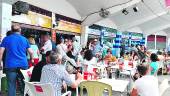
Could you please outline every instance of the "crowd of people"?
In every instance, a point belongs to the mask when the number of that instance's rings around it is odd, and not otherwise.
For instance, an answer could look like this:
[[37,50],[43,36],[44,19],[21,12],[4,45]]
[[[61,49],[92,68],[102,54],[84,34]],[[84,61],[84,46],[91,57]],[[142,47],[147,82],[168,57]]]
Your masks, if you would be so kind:
[[[21,35],[21,29],[19,25],[13,25],[7,36],[3,40],[0,46],[0,61],[4,60],[3,61],[3,68],[7,78],[8,84],[8,96],[16,96],[16,87],[20,85],[19,89],[21,92],[21,94],[24,94],[24,79],[19,69],[27,69],[33,66],[34,67],[30,81],[31,82],[51,83],[54,87],[55,91],[55,96],[61,96],[62,86],[66,86],[66,84],[74,88],[78,86],[81,81],[83,77],[82,77],[81,73],[86,72],[93,74],[96,78],[99,74],[95,72],[93,67],[100,63],[105,64],[109,66],[113,62],[117,64],[120,64],[120,59],[127,60],[132,62],[132,66],[137,68],[137,72],[134,75],[134,87],[131,93],[132,96],[150,96],[150,94],[155,94],[152,96],[159,96],[158,84],[157,75],[160,74],[169,74],[170,70],[169,62],[170,60],[170,52],[160,51],[159,49],[157,53],[153,53],[147,50],[144,45],[136,45],[136,46],[132,44],[128,51],[125,51],[125,48],[121,47],[121,57],[117,57],[113,55],[112,50],[110,46],[103,48],[100,44],[99,40],[95,39],[87,44],[86,48],[81,48],[81,46],[75,38],[71,39],[61,37],[58,44],[54,45],[51,40],[49,34],[45,34],[41,36],[41,41],[43,42],[42,46],[38,46],[35,41],[34,36],[30,35],[29,38],[25,38],[25,37]],[[76,74],[76,79],[74,82],[68,74]],[[137,65],[134,65],[133,62],[137,62]]]

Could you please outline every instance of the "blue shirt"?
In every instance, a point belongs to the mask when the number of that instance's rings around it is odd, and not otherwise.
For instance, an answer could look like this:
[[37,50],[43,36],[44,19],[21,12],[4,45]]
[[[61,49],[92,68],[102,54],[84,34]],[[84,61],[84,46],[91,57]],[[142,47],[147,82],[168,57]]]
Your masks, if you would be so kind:
[[27,49],[31,47],[30,46],[29,43],[27,39],[21,35],[16,33],[13,34],[4,38],[0,47],[1,47],[5,48],[6,52],[5,64],[5,68],[27,68],[28,66],[27,58],[26,53]]

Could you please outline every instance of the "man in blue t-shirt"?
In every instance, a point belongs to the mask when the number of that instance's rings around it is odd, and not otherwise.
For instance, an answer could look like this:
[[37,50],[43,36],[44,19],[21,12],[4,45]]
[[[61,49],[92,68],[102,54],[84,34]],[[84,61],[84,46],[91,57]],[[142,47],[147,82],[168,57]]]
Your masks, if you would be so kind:
[[[0,61],[1,63],[3,53],[5,49],[6,51],[5,66],[2,66],[5,68],[6,78],[7,76],[8,88],[8,96],[16,96],[16,79],[17,79],[21,76],[18,76],[18,71],[21,69],[27,69],[28,67],[27,57],[26,54],[28,50],[28,54],[29,52],[31,59],[33,55],[32,53],[32,49],[31,51],[29,43],[27,40],[27,39],[20,34],[21,33],[21,29],[19,25],[13,25],[11,29],[12,33],[11,35],[4,38],[1,44],[0,49]],[[24,89],[23,87],[22,89]],[[1,64],[0,65],[1,67]]]

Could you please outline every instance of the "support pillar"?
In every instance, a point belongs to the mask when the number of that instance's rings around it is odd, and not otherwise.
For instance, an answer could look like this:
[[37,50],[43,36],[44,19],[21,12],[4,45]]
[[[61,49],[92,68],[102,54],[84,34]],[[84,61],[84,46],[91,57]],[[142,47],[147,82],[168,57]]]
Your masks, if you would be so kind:
[[7,4],[4,0],[3,2],[0,2],[0,31],[1,39],[2,39],[6,36],[6,32],[10,30],[11,28],[12,13],[12,5],[8,3]]
[[157,35],[155,33],[155,51],[157,48]]
[[87,44],[88,38],[88,28],[89,30],[88,26],[82,26],[81,29],[81,44],[82,48],[85,48]]

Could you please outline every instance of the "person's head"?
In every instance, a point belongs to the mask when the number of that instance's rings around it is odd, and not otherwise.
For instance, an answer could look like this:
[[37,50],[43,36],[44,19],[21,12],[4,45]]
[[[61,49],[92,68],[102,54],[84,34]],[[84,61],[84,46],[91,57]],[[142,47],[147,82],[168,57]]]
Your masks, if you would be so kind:
[[93,54],[91,50],[86,50],[84,55],[84,59],[88,60],[88,61],[92,59],[93,58]]
[[64,39],[61,37],[59,37],[59,42],[57,43],[62,44],[64,43]]
[[73,46],[72,45],[68,45],[68,51],[73,51]]
[[67,44],[68,43],[68,39],[64,39],[64,44]]
[[112,54],[112,52],[110,48],[107,50],[107,54]]
[[168,57],[170,57],[170,52],[167,52]]
[[137,68],[138,73],[142,76],[146,75],[148,72],[148,66],[146,65],[138,65]]
[[154,53],[152,53],[150,57],[150,58],[152,62],[156,62],[158,60],[158,56]]
[[135,53],[135,51],[130,51],[130,55],[133,56]]
[[98,40],[96,39],[93,40],[93,45],[97,45]]
[[47,51],[46,54],[46,63],[49,64],[50,62],[50,57],[51,51]]
[[45,42],[49,40],[50,38],[49,34],[45,34],[44,36],[44,40]]
[[8,36],[12,34],[12,33],[11,29],[10,31],[7,31],[6,36]]
[[53,51],[52,50],[49,57],[50,59],[50,64],[61,64],[62,60],[62,55],[59,54]]
[[134,47],[134,44],[131,44],[131,47]]
[[163,54],[160,50],[159,52],[158,50],[157,55],[163,55]]
[[35,40],[33,36],[30,36],[28,39],[31,45],[32,43],[34,45],[35,44]]
[[77,42],[77,39],[74,37],[72,38],[73,42]]
[[21,33],[21,28],[19,24],[15,24],[11,26],[11,31],[14,33],[18,32]]

